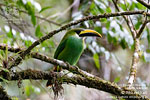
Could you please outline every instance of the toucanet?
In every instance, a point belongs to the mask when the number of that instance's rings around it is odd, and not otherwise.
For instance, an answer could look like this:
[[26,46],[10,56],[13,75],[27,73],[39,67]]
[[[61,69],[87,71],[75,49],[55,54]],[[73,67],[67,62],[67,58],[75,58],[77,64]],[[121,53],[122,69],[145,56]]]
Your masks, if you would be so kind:
[[[76,29],[72,29],[67,32],[61,41],[56,50],[54,56],[55,59],[58,59],[68,63],[71,65],[76,65],[76,64],[78,61],[83,51],[84,47],[84,43],[85,37],[89,36],[93,36],[102,37],[101,34],[93,30],[89,29],[75,28]],[[60,71],[61,69],[62,68],[58,66],[54,66],[54,71]],[[52,84],[51,79],[50,81],[49,79],[46,85],[47,86],[53,85]]]

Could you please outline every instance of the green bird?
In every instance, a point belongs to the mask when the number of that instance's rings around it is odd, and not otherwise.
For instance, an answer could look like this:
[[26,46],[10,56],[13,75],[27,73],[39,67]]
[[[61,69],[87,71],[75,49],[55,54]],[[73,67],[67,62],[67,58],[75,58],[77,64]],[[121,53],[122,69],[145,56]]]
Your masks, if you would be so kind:
[[[76,64],[78,61],[84,49],[84,41],[86,36],[93,36],[102,37],[101,34],[93,30],[89,29],[75,28],[76,29],[72,29],[67,32],[61,41],[57,48],[55,52],[54,57],[56,59],[63,60],[61,61],[67,62],[71,65],[76,65]],[[59,72],[62,69],[58,67],[60,66],[53,66],[55,67],[54,70],[55,71]],[[51,86],[52,84],[51,80],[48,80],[47,84],[45,85],[47,86]]]

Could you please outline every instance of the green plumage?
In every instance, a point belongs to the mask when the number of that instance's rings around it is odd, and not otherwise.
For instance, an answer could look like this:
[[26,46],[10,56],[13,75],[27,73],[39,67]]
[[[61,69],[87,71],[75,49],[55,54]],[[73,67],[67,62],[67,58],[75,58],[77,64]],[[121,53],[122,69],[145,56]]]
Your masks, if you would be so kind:
[[[64,60],[62,61],[67,62],[71,65],[76,65],[76,64],[78,61],[83,51],[84,47],[84,41],[83,37],[86,36],[96,36],[101,37],[101,35],[97,32],[93,30],[85,29],[73,29],[69,31],[68,31],[63,38],[57,48],[55,52],[54,57],[55,59]],[[61,67],[60,69],[59,66],[55,65],[57,66],[53,66],[56,68],[53,70],[58,72],[61,71]],[[51,81],[53,80],[48,80],[47,84],[45,85],[47,86],[51,86],[53,82]]]
[[69,63],[69,64],[74,65],[76,64],[80,57],[83,51],[83,46],[84,48],[83,44],[83,40],[73,31],[75,30],[72,30],[66,33],[66,34],[60,43],[55,52],[54,57],[56,59],[62,60]]

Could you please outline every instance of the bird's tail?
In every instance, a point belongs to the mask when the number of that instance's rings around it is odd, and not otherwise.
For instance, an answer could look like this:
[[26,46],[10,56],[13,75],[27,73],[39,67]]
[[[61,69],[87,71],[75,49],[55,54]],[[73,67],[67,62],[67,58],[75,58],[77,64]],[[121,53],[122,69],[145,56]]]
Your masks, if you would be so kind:
[[[60,72],[61,71],[61,67],[57,65],[56,64],[53,68],[53,71],[56,72]],[[48,79],[46,86],[47,87],[51,87],[53,83],[53,79],[49,80]]]

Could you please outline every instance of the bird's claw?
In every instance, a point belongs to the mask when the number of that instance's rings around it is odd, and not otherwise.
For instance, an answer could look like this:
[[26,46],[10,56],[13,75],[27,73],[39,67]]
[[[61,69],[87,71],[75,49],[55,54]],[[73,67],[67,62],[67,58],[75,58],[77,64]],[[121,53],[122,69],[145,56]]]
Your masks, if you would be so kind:
[[67,69],[70,69],[70,64],[67,62],[65,62],[67,66]]
[[77,67],[79,66],[72,66],[78,71],[79,68]]

